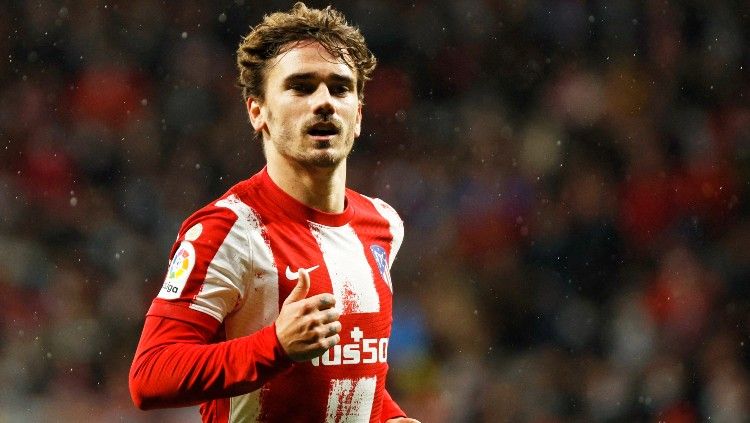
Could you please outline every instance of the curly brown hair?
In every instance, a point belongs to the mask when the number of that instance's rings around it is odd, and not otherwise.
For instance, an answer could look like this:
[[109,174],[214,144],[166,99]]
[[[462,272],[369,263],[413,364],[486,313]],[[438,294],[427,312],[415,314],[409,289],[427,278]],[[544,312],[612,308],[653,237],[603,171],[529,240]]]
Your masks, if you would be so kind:
[[263,101],[266,66],[269,60],[277,56],[290,43],[308,40],[318,42],[335,57],[339,57],[355,71],[358,97],[362,100],[365,81],[370,79],[378,61],[366,45],[364,38],[358,28],[348,24],[344,15],[330,6],[323,9],[311,9],[301,2],[297,2],[289,12],[278,12],[265,16],[260,24],[251,29],[250,33],[242,40],[237,51],[237,64],[239,71],[239,84],[245,101],[251,97]]

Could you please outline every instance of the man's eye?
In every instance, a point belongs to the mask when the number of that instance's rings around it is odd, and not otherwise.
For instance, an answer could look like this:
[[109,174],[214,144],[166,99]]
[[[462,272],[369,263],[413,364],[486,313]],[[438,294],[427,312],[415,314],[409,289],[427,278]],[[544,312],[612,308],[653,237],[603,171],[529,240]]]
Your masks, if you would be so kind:
[[332,95],[342,96],[346,94],[350,91],[349,87],[342,85],[336,85],[331,87],[330,91]]
[[309,94],[309,93],[313,92],[313,89],[311,85],[307,84],[293,84],[288,87],[292,90],[299,93]]

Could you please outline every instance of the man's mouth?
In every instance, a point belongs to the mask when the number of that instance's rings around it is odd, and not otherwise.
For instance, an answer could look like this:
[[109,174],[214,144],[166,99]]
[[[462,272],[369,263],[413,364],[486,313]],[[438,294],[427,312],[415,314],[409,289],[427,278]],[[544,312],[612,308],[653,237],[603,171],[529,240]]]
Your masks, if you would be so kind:
[[334,123],[330,122],[320,122],[310,126],[307,130],[307,134],[317,139],[329,139],[336,135],[340,132],[338,127]]

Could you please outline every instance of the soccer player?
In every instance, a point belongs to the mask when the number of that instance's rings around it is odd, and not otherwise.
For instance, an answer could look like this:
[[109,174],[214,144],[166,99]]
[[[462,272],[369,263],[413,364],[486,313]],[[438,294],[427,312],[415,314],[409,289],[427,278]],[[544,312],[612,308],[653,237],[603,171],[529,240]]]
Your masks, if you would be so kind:
[[364,422],[419,423],[405,414],[385,390],[388,344],[391,328],[392,285],[389,271],[403,238],[403,225],[396,212],[383,201],[363,196],[345,187],[347,157],[361,128],[363,87],[377,63],[359,31],[348,24],[341,13],[329,7],[319,11],[298,3],[287,13],[270,14],[243,39],[238,50],[239,79],[252,127],[262,141],[267,167],[188,218],[179,231],[163,286],[148,311],[130,374],[130,391],[135,404],[142,409],[199,405],[204,422]]

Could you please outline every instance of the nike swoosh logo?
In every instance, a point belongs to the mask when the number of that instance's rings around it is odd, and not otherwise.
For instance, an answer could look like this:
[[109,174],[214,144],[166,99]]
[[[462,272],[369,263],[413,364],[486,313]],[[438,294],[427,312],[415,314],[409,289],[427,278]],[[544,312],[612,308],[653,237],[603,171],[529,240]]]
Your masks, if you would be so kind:
[[[288,265],[285,272],[287,279],[291,280],[295,280],[299,278],[299,271],[295,272],[292,272]],[[310,273],[319,267],[319,265],[317,265],[312,267],[305,269],[308,273],[309,274]]]

